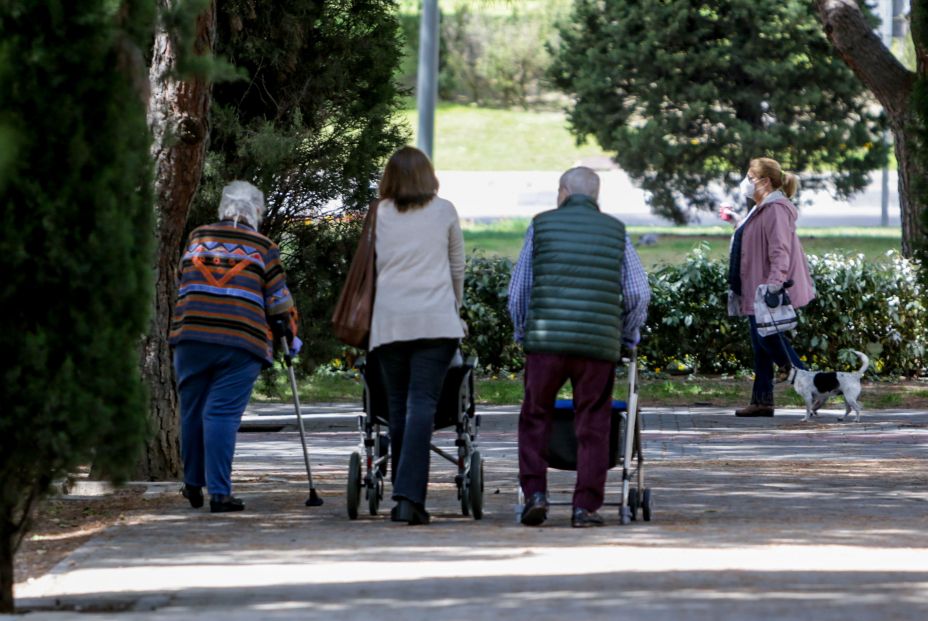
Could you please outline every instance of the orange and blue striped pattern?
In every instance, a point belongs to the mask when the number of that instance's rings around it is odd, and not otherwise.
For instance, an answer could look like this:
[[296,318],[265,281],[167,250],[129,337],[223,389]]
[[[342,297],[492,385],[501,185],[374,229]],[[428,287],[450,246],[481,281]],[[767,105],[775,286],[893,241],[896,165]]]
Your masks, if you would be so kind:
[[271,240],[243,224],[225,221],[197,228],[190,234],[180,265],[180,284],[170,337],[171,345],[187,340],[213,343],[246,349],[269,363],[273,363],[273,349],[268,317],[289,313],[293,303],[281,262],[279,248]]

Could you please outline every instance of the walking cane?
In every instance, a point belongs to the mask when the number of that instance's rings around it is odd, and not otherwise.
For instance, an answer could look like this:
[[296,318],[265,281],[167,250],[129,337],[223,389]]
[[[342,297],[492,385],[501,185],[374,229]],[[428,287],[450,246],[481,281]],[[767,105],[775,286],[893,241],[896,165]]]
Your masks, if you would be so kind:
[[305,502],[305,506],[318,506],[322,505],[324,501],[318,495],[313,482],[309,457],[306,441],[303,421],[301,413],[295,374],[292,363],[293,357],[289,354],[290,349],[286,336],[281,336],[281,346],[284,353],[284,358],[288,372],[295,411],[298,421],[298,425],[304,460],[308,480],[309,490],[309,497]]

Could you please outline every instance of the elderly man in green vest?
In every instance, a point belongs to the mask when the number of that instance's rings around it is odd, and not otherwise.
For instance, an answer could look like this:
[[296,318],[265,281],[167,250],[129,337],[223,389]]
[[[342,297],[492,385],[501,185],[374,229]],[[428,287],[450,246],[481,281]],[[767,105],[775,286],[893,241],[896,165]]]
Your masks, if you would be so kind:
[[546,452],[557,393],[568,379],[572,383],[577,443],[577,479],[573,497],[571,523],[575,527],[601,526],[604,522],[597,512],[603,503],[608,464],[611,405],[616,363],[620,359],[622,346],[635,348],[647,314],[650,292],[646,274],[621,221],[600,211],[598,201],[600,179],[592,169],[577,166],[561,175],[556,209],[536,215],[527,233],[509,288],[509,311],[513,321],[515,339],[523,343],[526,354],[524,399],[519,420],[519,454],[520,484],[527,498],[521,517],[523,525],[540,526],[547,517],[547,467]]

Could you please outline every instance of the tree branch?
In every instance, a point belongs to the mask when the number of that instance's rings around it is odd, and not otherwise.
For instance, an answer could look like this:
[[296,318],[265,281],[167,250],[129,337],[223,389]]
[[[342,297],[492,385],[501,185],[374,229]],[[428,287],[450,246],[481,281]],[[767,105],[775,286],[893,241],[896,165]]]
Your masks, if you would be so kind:
[[907,70],[883,44],[866,19],[855,0],[815,0],[825,32],[841,57],[863,83],[872,91],[884,108],[893,123],[902,123],[908,111],[910,96],[915,77],[914,73]]

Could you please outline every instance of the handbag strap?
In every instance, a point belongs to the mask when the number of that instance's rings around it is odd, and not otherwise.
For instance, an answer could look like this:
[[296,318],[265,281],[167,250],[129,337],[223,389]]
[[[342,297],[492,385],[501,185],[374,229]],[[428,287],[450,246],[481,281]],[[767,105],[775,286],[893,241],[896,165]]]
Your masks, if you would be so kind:
[[378,209],[381,199],[375,199],[370,202],[368,209],[367,220],[365,224],[367,231],[368,239],[372,253],[375,253],[376,229],[376,225]]

